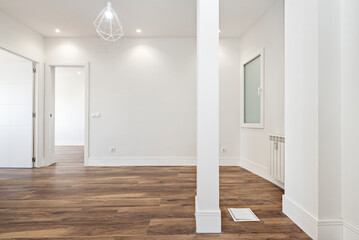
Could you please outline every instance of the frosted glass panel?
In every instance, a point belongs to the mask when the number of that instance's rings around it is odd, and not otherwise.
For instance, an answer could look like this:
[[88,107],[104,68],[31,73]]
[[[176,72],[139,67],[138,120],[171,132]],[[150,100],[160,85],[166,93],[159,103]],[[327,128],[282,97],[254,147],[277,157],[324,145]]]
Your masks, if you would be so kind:
[[260,69],[261,71],[260,55],[258,57],[244,65],[244,123],[260,123],[261,118],[260,114],[261,114],[260,98],[259,89],[261,84],[261,80],[260,75],[261,77]]

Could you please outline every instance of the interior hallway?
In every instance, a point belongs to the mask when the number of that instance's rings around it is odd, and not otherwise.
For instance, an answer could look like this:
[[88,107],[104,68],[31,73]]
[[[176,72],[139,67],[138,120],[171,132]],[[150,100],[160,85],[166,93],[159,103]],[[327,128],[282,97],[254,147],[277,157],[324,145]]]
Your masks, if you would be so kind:
[[[83,147],[57,147],[57,164],[52,166],[38,169],[0,169],[0,180],[7,183],[0,186],[0,239],[20,238],[33,239],[122,239],[130,240],[139,239],[173,240],[178,239],[192,240],[199,239],[311,239],[282,213],[281,202],[283,190],[271,183],[239,167],[220,167],[220,181],[222,220],[222,234],[202,234],[198,236],[195,232],[194,201],[196,182],[196,174],[195,167],[83,167]],[[233,222],[228,212],[229,207],[250,207],[261,221],[240,223]]]

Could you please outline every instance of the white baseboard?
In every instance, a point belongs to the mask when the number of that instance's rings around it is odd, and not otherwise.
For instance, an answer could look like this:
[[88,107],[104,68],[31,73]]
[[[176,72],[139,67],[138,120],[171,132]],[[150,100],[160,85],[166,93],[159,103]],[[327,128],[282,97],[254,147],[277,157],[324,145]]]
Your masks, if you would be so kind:
[[349,223],[344,220],[343,223],[343,240],[358,240],[359,238],[359,228],[356,227]]
[[196,195],[195,201],[196,211],[195,209],[196,225],[196,232],[199,233],[221,233],[221,213],[220,209],[216,210],[208,211],[199,211],[197,207],[197,197]]
[[196,166],[196,157],[89,157],[86,166]]
[[240,166],[253,173],[267,180],[284,189],[284,184],[280,182],[271,176],[270,175],[268,169],[265,167],[249,160],[248,160],[241,158],[240,161]]
[[359,229],[342,219],[331,219],[319,220],[317,219],[288,197],[284,195],[283,198],[283,212],[296,224],[314,240],[359,240]]
[[[192,157],[171,156],[167,157],[92,157],[88,158],[86,166],[196,166],[197,162],[197,157]],[[255,163],[248,160],[239,159],[238,157],[220,157],[219,161],[221,166],[239,166],[244,168],[250,171],[255,174],[260,176],[282,188],[284,187],[283,184],[278,181],[269,175],[267,168]]]
[[[168,157],[90,157],[87,161],[86,166],[196,166],[197,162],[197,157],[176,157],[170,156]],[[282,188],[284,188],[283,184],[269,175],[268,169],[258,164],[248,160],[241,159],[237,157],[220,157],[219,162],[221,166],[239,166],[244,168],[249,171],[273,183]]]
[[56,146],[84,146],[84,141],[80,140],[56,140],[55,145]]
[[318,223],[318,239],[321,240],[343,240],[343,223],[342,219],[328,219],[324,220],[319,220]]
[[296,203],[290,199],[285,195],[283,195],[283,213],[285,214],[297,225],[306,233],[313,239],[316,240],[318,239],[318,220],[313,216],[312,215],[302,208]]
[[[171,156],[169,157],[92,157],[88,158],[86,166],[196,166],[197,162],[197,157],[175,157]],[[220,166],[239,166],[240,164],[239,158],[233,157],[220,157]]]

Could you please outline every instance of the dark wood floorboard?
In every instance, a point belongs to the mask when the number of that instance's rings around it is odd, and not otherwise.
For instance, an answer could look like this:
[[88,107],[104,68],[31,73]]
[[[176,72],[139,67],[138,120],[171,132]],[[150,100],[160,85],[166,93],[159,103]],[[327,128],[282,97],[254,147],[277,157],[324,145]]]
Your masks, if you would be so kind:
[[[137,240],[141,239],[156,240],[233,239],[279,240],[288,239],[311,239],[281,212],[281,199],[283,192],[280,188],[257,176],[239,167],[220,167],[220,201],[222,213],[222,234],[195,234],[194,201],[196,182],[196,167],[83,167],[83,147],[57,147],[57,165],[38,169],[0,169],[0,239],[70,239]],[[261,221],[240,223],[233,222],[227,210],[231,207],[250,207]]]

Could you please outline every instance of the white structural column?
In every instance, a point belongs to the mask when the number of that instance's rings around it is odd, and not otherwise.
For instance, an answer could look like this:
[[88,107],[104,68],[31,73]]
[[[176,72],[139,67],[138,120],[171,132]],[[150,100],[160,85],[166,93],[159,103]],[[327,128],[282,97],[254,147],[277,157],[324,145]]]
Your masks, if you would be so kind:
[[285,162],[285,194],[283,200],[283,212],[305,231],[312,238],[316,240],[341,240],[343,235],[342,200],[342,138],[342,117],[341,40],[341,4],[348,0],[286,0],[285,5],[285,125],[286,144]]
[[198,233],[221,233],[221,214],[219,206],[219,62],[218,58],[219,50],[219,0],[197,0],[197,157],[198,161],[197,166],[197,186],[196,209],[196,228]]

